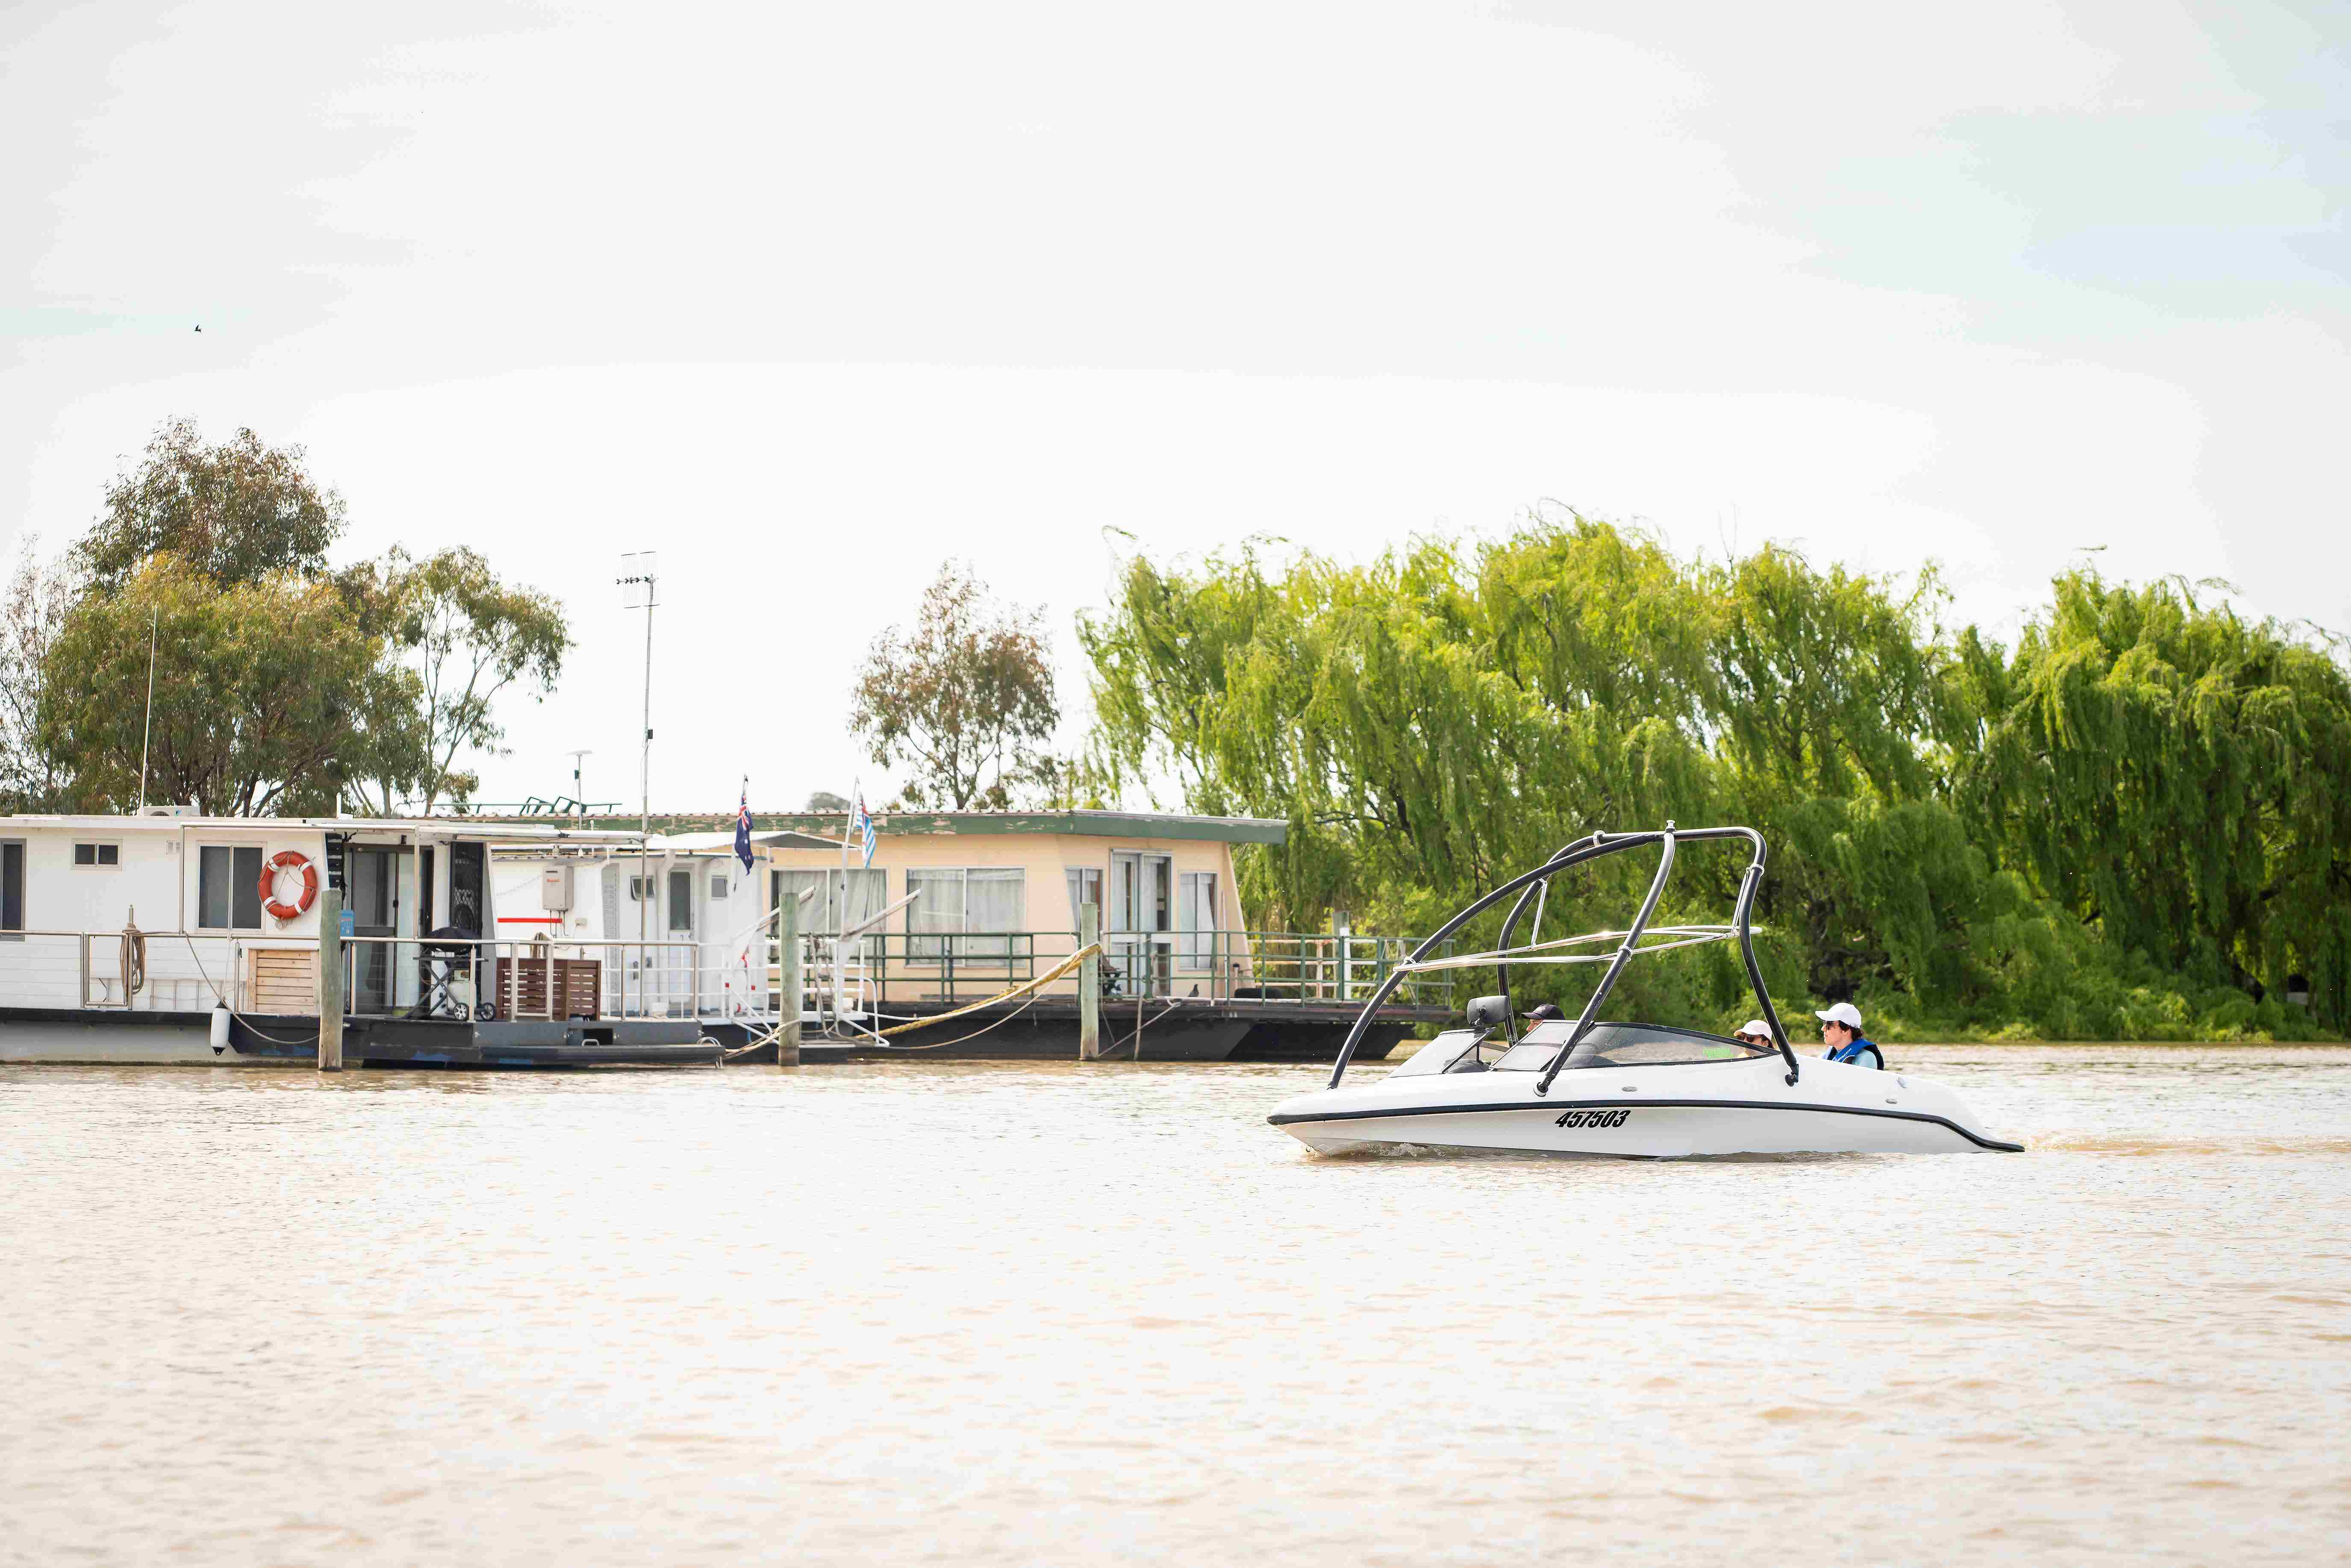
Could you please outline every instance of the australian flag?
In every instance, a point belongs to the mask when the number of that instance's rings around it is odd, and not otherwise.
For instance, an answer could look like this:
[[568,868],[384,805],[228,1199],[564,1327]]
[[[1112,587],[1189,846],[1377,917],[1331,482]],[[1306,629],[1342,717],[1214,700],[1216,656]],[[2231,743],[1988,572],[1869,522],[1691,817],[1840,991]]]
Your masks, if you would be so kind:
[[736,824],[734,852],[741,862],[747,876],[752,872],[754,861],[751,836],[753,829],[752,818],[747,808],[747,779],[746,781]]

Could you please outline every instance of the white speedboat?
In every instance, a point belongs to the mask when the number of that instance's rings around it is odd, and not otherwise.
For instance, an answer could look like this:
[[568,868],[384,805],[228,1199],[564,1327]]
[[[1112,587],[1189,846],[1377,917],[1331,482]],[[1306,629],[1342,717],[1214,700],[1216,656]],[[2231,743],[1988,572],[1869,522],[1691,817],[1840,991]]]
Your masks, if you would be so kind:
[[[1367,1004],[1322,1090],[1281,1103],[1269,1120],[1318,1152],[1339,1152],[1372,1145],[1412,1145],[1649,1157],[1787,1152],[1926,1153],[2019,1151],[2022,1145],[1993,1138],[1953,1090],[1909,1072],[1800,1057],[1792,1049],[1753,956],[1750,914],[1767,853],[1761,835],[1745,827],[1677,831],[1670,822],[1663,831],[1592,835],[1470,904],[1387,976]],[[1766,1048],[1689,1029],[1600,1020],[1598,1014],[1626,965],[1636,956],[1719,940],[1736,940],[1774,1045]],[[1501,975],[1505,991],[1470,1003],[1468,1028],[1443,1033],[1378,1081],[1345,1082],[1348,1062],[1369,1020],[1406,974],[1490,967]],[[1540,912],[1550,880],[1576,865],[1650,844],[1660,848],[1659,868],[1631,928],[1541,942]],[[1729,925],[1653,927],[1649,923],[1672,869],[1677,842],[1744,840],[1753,850]],[[1509,977],[1520,966],[1606,964],[1579,1018],[1543,1020],[1515,1034]],[[1494,950],[1434,958],[1444,942],[1473,919],[1515,895]],[[1532,907],[1535,927],[1527,945],[1510,945],[1520,918]]]

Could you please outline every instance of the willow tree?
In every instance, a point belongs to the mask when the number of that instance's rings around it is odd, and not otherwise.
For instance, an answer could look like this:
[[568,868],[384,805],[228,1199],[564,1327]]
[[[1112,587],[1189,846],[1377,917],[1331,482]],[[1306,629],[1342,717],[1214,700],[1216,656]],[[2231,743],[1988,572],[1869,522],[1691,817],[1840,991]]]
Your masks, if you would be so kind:
[[2049,897],[2095,927],[2106,943],[2203,984],[2283,993],[2294,975],[2310,979],[2313,1011],[2337,1029],[2351,1019],[2351,686],[2335,644],[2270,621],[2249,621],[2178,580],[2133,588],[2080,570],[2056,580],[2052,607],[2026,627],[2006,672],[2004,706],[1986,722],[1981,751],[1965,768],[1965,789],[1985,840]]
[[[1138,779],[1174,778],[1198,809],[1280,816],[1290,824],[1286,843],[1262,858],[1254,888],[1275,918],[1312,925],[1340,903],[1412,924],[1586,831],[1692,810],[1706,794],[1694,685],[1705,679],[1703,605],[1654,544],[1578,521],[1464,556],[1452,545],[1431,541],[1353,567],[1308,558],[1274,575],[1254,550],[1176,571],[1139,558],[1127,562],[1111,611],[1081,620],[1081,639],[1093,664],[1098,741]],[[1687,643],[1679,663],[1634,651],[1674,635]]]
[[[1774,991],[1858,1001],[1896,1030],[2200,1038],[2305,1029],[2275,996],[2294,975],[2312,978],[2320,1019],[2341,1028],[2351,937],[2345,849],[2351,841],[2351,705],[2331,645],[2201,607],[2177,584],[2126,591],[2068,578],[2014,653],[1938,623],[1938,580],[1854,573],[1775,547],[1720,564],[1678,559],[1644,533],[1574,517],[1471,548],[1429,540],[1355,566],[1303,555],[1277,570],[1253,550],[1183,568],[1131,559],[1109,608],[1080,623],[1093,674],[1097,748],[1135,781],[1176,789],[1197,810],[1282,816],[1290,831],[1244,871],[1244,893],[1268,917],[1312,925],[1342,903],[1389,932],[1420,931],[1470,894],[1592,830],[1730,819],[1760,827],[1774,850],[1758,909]],[[1626,1004],[1711,1009],[1740,1006],[1738,976],[1709,950],[1687,985],[1636,967]],[[1567,878],[1550,899],[1555,918],[1615,923],[1646,873],[1620,862]],[[1738,885],[1734,856],[1691,855],[1669,914],[1718,918]]]

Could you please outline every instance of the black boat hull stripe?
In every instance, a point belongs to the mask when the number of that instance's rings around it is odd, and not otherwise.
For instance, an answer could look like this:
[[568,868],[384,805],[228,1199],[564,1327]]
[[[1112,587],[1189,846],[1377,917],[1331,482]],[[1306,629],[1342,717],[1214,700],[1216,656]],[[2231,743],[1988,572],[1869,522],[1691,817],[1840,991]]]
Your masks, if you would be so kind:
[[1536,1103],[1522,1103],[1404,1107],[1389,1109],[1269,1115],[1269,1122],[1275,1125],[1442,1114],[1517,1112],[1562,1112],[1574,1109],[1670,1107],[1769,1110],[1869,1116],[1936,1124],[1954,1132],[1983,1148],[1999,1152],[2024,1152],[2022,1145],[1984,1138],[1948,1118],[1931,1113],[1863,1107],[1745,1101],[1644,1098],[1635,1100],[1551,1101]]

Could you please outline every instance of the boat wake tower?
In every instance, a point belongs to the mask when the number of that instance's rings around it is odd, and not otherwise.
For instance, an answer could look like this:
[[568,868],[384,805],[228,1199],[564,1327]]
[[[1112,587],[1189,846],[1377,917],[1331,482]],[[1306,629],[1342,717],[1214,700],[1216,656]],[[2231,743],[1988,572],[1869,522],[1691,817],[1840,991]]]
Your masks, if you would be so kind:
[[[1663,830],[1590,835],[1471,902],[1386,976],[1342,1047],[1325,1088],[1279,1105],[1269,1120],[1320,1151],[1401,1143],[1646,1156],[1805,1151],[1872,1152],[2013,1151],[2022,1146],[1990,1138],[1952,1091],[1915,1075],[1795,1055],[1754,955],[1751,915],[1768,851],[1759,831],[1736,826],[1681,830],[1669,821]],[[1720,941],[1734,941],[1769,1032],[1769,1046],[1681,1028],[1602,1020],[1602,1009],[1634,957]],[[1388,992],[1415,975],[1491,967],[1500,976],[1501,993],[1471,1002],[1468,1028],[1446,1032],[1376,1082],[1344,1082],[1359,1040]],[[1646,894],[1627,928],[1542,941],[1541,920],[1552,881],[1604,857],[1653,847],[1659,858]],[[1728,925],[1652,925],[1681,843],[1742,841],[1752,850]],[[1519,1033],[1510,988],[1513,967],[1605,965],[1577,1019],[1541,1020]],[[1493,949],[1437,956],[1461,928],[1508,901],[1510,905]],[[1516,931],[1532,915],[1529,941],[1515,945]]]

